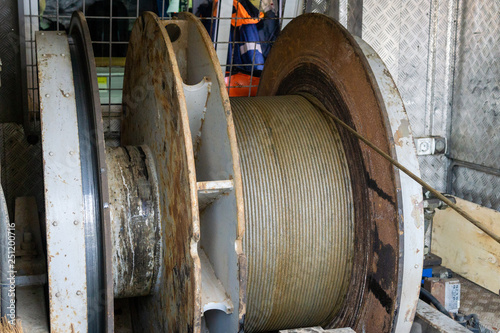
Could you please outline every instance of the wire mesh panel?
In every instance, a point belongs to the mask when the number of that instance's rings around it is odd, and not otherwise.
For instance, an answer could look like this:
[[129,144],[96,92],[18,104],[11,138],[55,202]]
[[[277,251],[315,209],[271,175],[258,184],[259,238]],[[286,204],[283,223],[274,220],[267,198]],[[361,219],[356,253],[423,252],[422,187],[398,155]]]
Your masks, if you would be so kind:
[[[461,160],[498,169],[497,129],[498,81],[498,19],[498,2],[490,0],[460,3],[450,0],[373,1],[369,0],[157,0],[23,0],[28,100],[28,122],[34,131],[39,130],[39,118],[34,39],[36,30],[66,30],[73,10],[82,10],[88,19],[96,61],[105,132],[108,144],[119,143],[121,107],[124,67],[129,35],[136,18],[144,11],[155,11],[162,19],[170,19],[180,11],[190,11],[201,19],[213,41],[224,73],[230,96],[252,96],[256,94],[260,75],[267,55],[275,39],[290,20],[303,12],[318,12],[337,18],[351,33],[363,37],[383,57],[397,83],[416,136],[443,136],[448,138],[451,146],[450,157],[454,160]],[[446,172],[450,160],[447,155],[419,157],[423,178],[443,192],[448,184]]]
[[[79,10],[83,12],[87,19],[92,40],[97,69],[98,82],[103,113],[104,128],[107,141],[112,145],[117,144],[119,137],[124,67],[129,37],[135,20],[145,11],[155,12],[159,17],[166,20],[175,18],[177,12],[190,11],[201,19],[213,41],[223,70],[226,74],[226,83],[231,96],[252,96],[256,94],[260,75],[270,48],[284,25],[302,11],[303,1],[293,0],[273,2],[272,0],[102,0],[24,0],[23,4],[26,58],[24,60],[27,78],[29,130],[38,132],[40,127],[35,46],[35,32],[41,30],[67,31],[73,11]],[[285,12],[294,14],[285,18]]]
[[0,154],[1,182],[5,195],[9,212],[9,218],[14,223],[15,211],[14,205],[16,197],[29,196],[35,196],[39,212],[44,212],[44,199],[42,169],[41,142],[29,142],[26,137],[22,126],[17,124],[9,123],[4,124],[0,124]]

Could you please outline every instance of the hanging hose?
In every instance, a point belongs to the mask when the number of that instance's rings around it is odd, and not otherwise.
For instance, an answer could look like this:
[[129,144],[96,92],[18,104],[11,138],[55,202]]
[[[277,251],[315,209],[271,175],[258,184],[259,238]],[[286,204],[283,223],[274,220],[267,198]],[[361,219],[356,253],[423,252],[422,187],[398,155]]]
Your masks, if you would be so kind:
[[438,310],[448,317],[452,319],[453,319],[450,314],[442,304],[438,301],[436,297],[435,297],[428,291],[422,287],[420,290],[420,299],[427,303],[430,303],[435,306]]

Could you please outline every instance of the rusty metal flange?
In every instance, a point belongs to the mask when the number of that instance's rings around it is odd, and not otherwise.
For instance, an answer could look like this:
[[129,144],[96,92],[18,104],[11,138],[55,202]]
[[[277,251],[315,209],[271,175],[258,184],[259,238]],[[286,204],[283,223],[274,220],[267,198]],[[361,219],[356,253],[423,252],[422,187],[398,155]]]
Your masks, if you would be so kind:
[[[136,301],[137,328],[149,330],[198,331],[205,324],[213,331],[236,331],[243,328],[245,309],[245,286],[246,264],[241,242],[244,229],[240,171],[234,128],[222,74],[208,35],[199,22],[191,14],[181,14],[177,20],[161,21],[153,13],[145,13],[136,23],[132,35],[127,61],[124,94],[123,145],[149,145],[159,174],[160,212],[162,222],[163,258],[157,285],[152,294]],[[418,289],[414,282],[421,269],[419,260],[421,215],[419,189],[407,184],[407,180],[387,162],[350,136],[342,129],[337,129],[347,158],[354,209],[354,257],[345,297],[339,309],[332,303],[332,312],[319,321],[329,320],[331,326],[353,326],[356,330],[380,332],[406,330],[413,317],[413,305]],[[322,15],[304,15],[290,24],[276,43],[266,66],[259,90],[260,96],[308,93],[316,97],[330,110],[396,159],[410,159],[413,169],[417,169],[408,123],[400,98],[390,77],[368,48],[361,49],[351,35],[336,22]],[[252,297],[249,301],[248,320],[263,308],[252,308]],[[280,321],[280,313],[271,313],[270,319]],[[248,283],[267,283],[265,277]],[[321,34],[303,34],[308,30],[321,31]]]
[[[405,310],[404,319],[411,322],[419,285],[408,281],[405,290],[402,290],[404,273],[408,268],[405,264],[403,254],[410,249],[413,258],[409,261],[414,264],[411,275],[416,276],[421,270],[421,263],[418,259],[423,245],[419,243],[422,232],[421,223],[420,190],[414,187],[406,191],[401,191],[401,176],[391,164],[352,137],[343,129],[339,128],[348,161],[351,176],[356,220],[355,229],[355,253],[350,285],[343,305],[329,326],[352,327],[357,331],[380,332],[402,331],[408,328],[408,324],[401,325],[399,312]],[[356,41],[340,24],[325,16],[317,14],[306,14],[295,19],[288,25],[274,45],[263,72],[258,92],[258,96],[286,95],[309,93],[322,102],[325,107],[394,158],[402,160],[410,155],[413,168],[417,168],[407,120],[399,95],[392,81],[380,90],[378,83],[381,73],[372,71],[366,57]],[[416,224],[408,229],[417,234],[412,240],[405,238],[405,224]],[[391,115],[395,109],[388,109],[392,99],[398,101],[398,117]],[[397,145],[407,145],[406,154],[398,153]],[[404,309],[400,308],[402,292],[407,299]],[[384,93],[389,87],[393,87],[391,95]],[[401,126],[399,131],[393,128],[397,122]],[[407,241],[416,248],[412,249],[408,246]],[[385,78],[390,77],[386,71]]]
[[[395,316],[394,331],[401,332],[410,332],[415,314],[419,297],[419,287],[421,282],[423,257],[423,229],[422,190],[421,186],[400,170],[397,170],[395,179],[397,183],[399,213],[403,223],[400,227],[400,258],[398,280],[398,308]],[[367,59],[373,75],[369,78],[378,89],[386,111],[389,122],[388,132],[392,136],[391,145],[394,149],[394,156],[412,172],[416,175],[420,176],[419,166],[414,141],[407,114],[401,97],[393,79],[380,57],[366,42],[356,36],[355,38]]]
[[123,93],[122,145],[146,145],[150,148],[158,176],[159,198],[159,213],[161,218],[162,260],[157,283],[151,295],[137,298],[135,302],[134,321],[135,330],[151,332],[200,332],[202,325],[207,325],[214,332],[237,332],[245,311],[244,292],[245,259],[242,253],[241,239],[244,231],[241,183],[234,129],[222,72],[209,37],[201,23],[192,14],[180,14],[176,20],[162,21],[153,13],[145,12],[135,23],[128,48]]

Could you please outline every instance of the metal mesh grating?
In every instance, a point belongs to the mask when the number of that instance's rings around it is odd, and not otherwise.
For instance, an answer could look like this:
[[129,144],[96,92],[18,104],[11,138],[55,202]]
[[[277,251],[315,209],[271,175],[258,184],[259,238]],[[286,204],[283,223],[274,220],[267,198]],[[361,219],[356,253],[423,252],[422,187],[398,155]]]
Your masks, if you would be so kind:
[[[122,87],[125,59],[129,35],[135,21],[144,11],[154,11],[160,17],[167,20],[175,17],[176,12],[189,11],[200,17],[212,38],[220,60],[222,69],[226,74],[226,84],[231,94],[241,96],[251,96],[256,92],[260,70],[264,63],[263,59],[255,56],[258,50],[268,50],[281,29],[290,20],[302,12],[305,2],[298,0],[288,0],[274,2],[270,0],[182,0],[178,1],[158,0],[24,0],[22,8],[24,22],[21,23],[25,38],[26,59],[22,59],[27,78],[28,104],[28,130],[38,132],[40,128],[35,43],[35,32],[41,30],[52,30],[63,31],[68,29],[72,11],[81,10],[86,16],[91,34],[96,62],[106,138],[111,144],[116,143],[119,137]],[[231,28],[232,24],[236,26],[247,19],[254,19],[258,34],[249,41],[239,36]],[[242,47],[253,51],[253,56],[246,60],[238,58],[238,52]],[[233,75],[244,72],[244,79]]]
[[37,142],[33,144],[28,143],[21,125],[8,123],[6,124],[0,124],[0,150],[1,172],[1,180],[7,203],[10,220],[14,221],[14,207],[16,198],[24,196],[35,196],[39,211],[42,212],[44,207],[43,188],[42,162],[41,153],[41,143]]
[[[394,0],[277,0],[249,0],[264,17],[251,16],[262,23],[278,22],[278,32],[294,17],[303,12],[320,12],[336,18],[355,35],[360,35],[380,54],[396,81],[405,104],[415,136],[427,136],[434,135],[447,137],[450,143],[449,156],[419,156],[423,179],[442,191],[451,189],[452,185],[446,171],[449,163],[458,160],[497,169],[500,158],[498,143],[498,95],[499,23],[496,19],[500,2],[492,0],[481,0],[469,2],[415,0],[410,1]],[[117,145],[119,141],[123,68],[129,33],[136,18],[145,10],[156,11],[164,20],[174,16],[171,6],[174,0],[73,0],[22,0],[23,13],[26,57],[25,64],[28,87],[29,131],[39,131],[39,119],[34,32],[41,29],[61,30],[66,29],[73,10],[82,10],[88,19],[89,25],[94,32],[93,39],[97,62],[105,133],[108,144]],[[233,6],[243,5],[245,0],[179,0],[177,10],[189,10],[201,17],[214,41],[223,71],[227,73],[227,87],[240,95],[251,96],[258,87],[258,67],[264,63],[254,57],[245,63],[235,64],[235,50],[245,46],[254,50],[272,45],[272,39],[265,40],[259,36],[252,44],[230,39],[231,22],[236,23],[244,18],[239,15],[232,17]],[[243,82],[234,76],[244,66],[248,78]],[[465,178],[458,178],[453,185],[457,189]],[[486,183],[483,192],[491,188]]]

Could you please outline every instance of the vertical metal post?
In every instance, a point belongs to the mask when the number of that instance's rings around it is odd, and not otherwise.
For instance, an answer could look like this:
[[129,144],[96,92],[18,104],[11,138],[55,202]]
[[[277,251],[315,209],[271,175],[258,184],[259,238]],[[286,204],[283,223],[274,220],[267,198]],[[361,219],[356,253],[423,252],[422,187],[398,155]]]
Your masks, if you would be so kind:
[[294,18],[302,13],[303,3],[304,5],[304,0],[286,0],[284,3],[283,17],[281,29],[282,29],[290,22],[292,18]]
[[220,0],[219,8],[218,13],[219,20],[218,25],[218,30],[216,40],[217,41],[216,48],[217,55],[220,63],[222,64],[226,64],[229,45],[230,30],[231,24],[231,19],[233,4],[233,0]]

